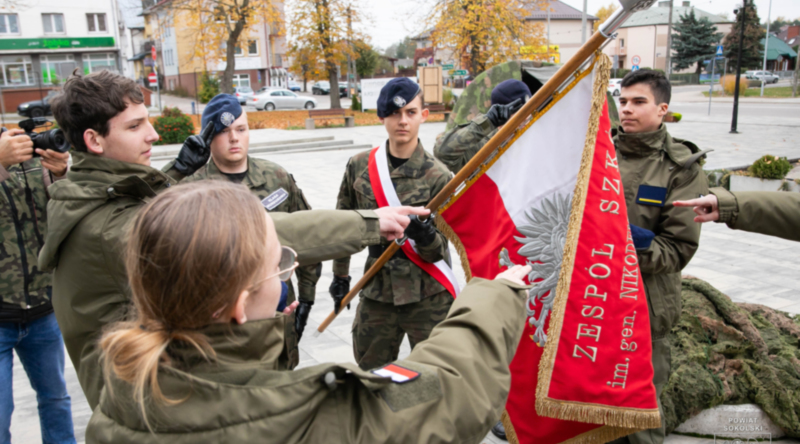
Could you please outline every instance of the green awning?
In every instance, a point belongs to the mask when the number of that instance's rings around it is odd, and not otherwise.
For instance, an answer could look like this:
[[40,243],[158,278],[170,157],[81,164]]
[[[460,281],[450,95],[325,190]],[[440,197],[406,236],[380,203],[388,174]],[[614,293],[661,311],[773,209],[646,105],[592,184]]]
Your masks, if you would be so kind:
[[[793,58],[797,57],[797,54],[791,47],[781,40],[774,36],[770,35],[769,38],[769,44],[767,50],[767,60],[776,60],[780,57],[787,58]],[[766,39],[761,39],[761,44],[766,46]]]

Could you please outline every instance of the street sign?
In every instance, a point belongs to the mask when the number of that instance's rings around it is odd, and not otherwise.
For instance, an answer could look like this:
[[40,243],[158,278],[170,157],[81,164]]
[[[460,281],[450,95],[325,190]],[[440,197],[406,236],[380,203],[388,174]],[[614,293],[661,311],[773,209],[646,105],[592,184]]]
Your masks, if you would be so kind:
[[444,64],[446,65],[442,65],[442,69],[445,70],[452,70],[454,69],[454,65],[452,64]]
[[718,45],[716,51],[716,56],[720,57],[723,56],[723,45]]
[[466,70],[454,70],[453,73],[453,75],[458,76],[465,76],[468,74]]
[[155,61],[157,57],[157,52],[156,47],[157,46],[153,45],[151,47],[151,58]]
[[632,57],[631,62],[632,60],[632,65],[639,65],[641,60],[639,56],[637,55],[636,55]]
[[631,67],[631,71],[636,71],[640,69],[639,65],[634,65]]
[[157,80],[157,77],[155,73],[154,72],[149,74],[148,79],[149,84],[152,85],[156,84]]

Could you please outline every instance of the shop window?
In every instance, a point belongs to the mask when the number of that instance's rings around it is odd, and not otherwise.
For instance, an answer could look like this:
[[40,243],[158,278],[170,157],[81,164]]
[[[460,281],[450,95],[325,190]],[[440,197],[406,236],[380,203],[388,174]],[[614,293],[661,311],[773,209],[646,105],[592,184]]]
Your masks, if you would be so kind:
[[4,86],[14,86],[33,85],[35,84],[31,60],[29,56],[6,56],[0,58],[0,66],[2,66],[2,81]]
[[113,53],[102,53],[98,54],[83,54],[83,65],[85,74],[89,74],[93,72],[97,72],[105,69],[116,72],[117,70],[116,60]]
[[250,78],[249,74],[234,74],[232,81],[233,87],[249,87],[251,86],[250,82]]
[[71,74],[75,67],[74,59],[72,55],[42,55],[40,58],[42,78],[42,82],[45,84],[60,84]]

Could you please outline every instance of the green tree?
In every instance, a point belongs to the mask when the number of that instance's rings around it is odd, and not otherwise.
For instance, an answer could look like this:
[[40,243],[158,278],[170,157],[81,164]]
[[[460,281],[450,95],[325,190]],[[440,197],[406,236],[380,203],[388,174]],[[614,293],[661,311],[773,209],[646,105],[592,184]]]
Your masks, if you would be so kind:
[[207,103],[215,96],[220,93],[220,87],[218,79],[214,78],[206,71],[201,75],[201,81],[200,90],[198,96],[200,103]]
[[380,56],[368,43],[361,41],[363,42],[355,42],[356,62],[356,72],[360,78],[369,77],[373,75],[379,63]]
[[389,46],[384,52],[384,55],[388,57],[401,59],[406,58],[413,58],[416,47],[416,43],[407,36],[402,40]]
[[[770,32],[776,34],[780,32],[780,28],[787,25],[791,26],[795,26],[800,25],[800,17],[793,20],[788,19],[784,16],[780,16],[776,18],[769,24]],[[762,28],[766,29],[766,22],[762,24]]]
[[672,58],[673,65],[676,70],[687,69],[696,63],[696,74],[700,75],[703,64],[703,60],[714,55],[715,47],[720,41],[722,33],[716,32],[716,26],[705,17],[698,20],[692,7],[686,15],[681,15],[679,22],[674,25],[674,33],[672,37],[672,48],[675,52]]
[[[749,2],[746,8],[744,34],[744,40],[741,65],[742,69],[751,68],[760,68],[763,60],[763,46],[760,41],[765,35],[765,31],[761,26],[756,7]],[[729,59],[729,70],[735,71],[736,61],[738,53],[739,43],[739,38],[742,22],[742,8],[740,7],[736,16],[735,21],[730,33],[726,36],[723,43],[726,50],[725,56]]]

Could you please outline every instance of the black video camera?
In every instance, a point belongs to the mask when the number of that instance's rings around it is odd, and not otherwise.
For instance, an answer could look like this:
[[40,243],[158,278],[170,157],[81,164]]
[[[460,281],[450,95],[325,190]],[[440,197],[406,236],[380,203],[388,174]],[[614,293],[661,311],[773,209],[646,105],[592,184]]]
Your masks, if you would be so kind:
[[[33,147],[46,150],[49,149],[62,153],[68,152],[70,148],[70,144],[66,139],[64,132],[60,129],[53,129],[42,131],[38,133],[32,132],[35,128],[53,124],[49,120],[43,117],[35,117],[33,118],[24,120],[19,122],[18,125],[33,142]],[[34,151],[34,156],[38,155]]]

